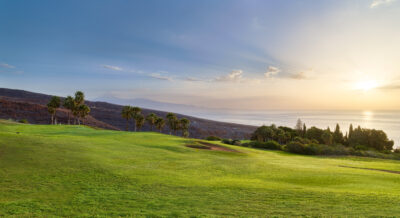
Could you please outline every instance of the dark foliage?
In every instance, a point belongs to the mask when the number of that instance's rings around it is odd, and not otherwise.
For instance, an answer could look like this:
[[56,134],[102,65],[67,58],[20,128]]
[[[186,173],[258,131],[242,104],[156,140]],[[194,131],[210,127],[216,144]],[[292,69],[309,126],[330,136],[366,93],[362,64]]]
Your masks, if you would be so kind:
[[233,145],[237,145],[238,146],[242,145],[240,140],[225,139],[221,139],[223,140],[221,142],[225,144]]
[[306,147],[305,145],[301,143],[296,141],[293,141],[289,143],[285,146],[285,151],[287,151],[292,153],[301,154],[305,154],[305,147]]
[[310,139],[314,139],[318,141],[318,142],[322,144],[323,142],[324,144],[324,141],[322,135],[324,134],[324,130],[314,127],[312,127],[308,129],[306,133],[305,138]]
[[26,119],[22,119],[17,122],[27,124],[29,123]]
[[270,141],[264,142],[253,141],[248,143],[244,143],[243,146],[247,147],[258,148],[272,150],[282,150],[282,147],[278,142],[271,140]]
[[209,136],[205,138],[206,140],[211,141],[221,141],[222,139],[216,136],[212,136],[214,135],[210,136]]
[[281,127],[277,128],[274,124],[270,126],[262,126],[256,129],[256,131],[252,134],[251,139],[255,141],[261,142],[265,142],[273,140],[281,144],[286,144],[286,143],[291,141],[292,139],[298,135],[298,133],[294,130],[288,127]]
[[292,153],[310,155],[352,155],[373,157],[400,158],[400,150],[396,150],[392,151],[394,142],[388,139],[386,133],[381,130],[369,129],[363,129],[359,126],[354,130],[351,124],[348,134],[343,135],[338,123],[333,133],[329,128],[324,130],[316,127],[306,128],[305,124],[298,120],[295,129],[287,127],[276,127],[275,125],[259,127],[252,135],[252,142],[243,144],[243,146],[266,149],[277,150],[283,150]]
[[348,146],[349,145],[353,147],[358,147],[363,146],[374,149],[380,151],[388,150],[392,150],[393,148],[394,143],[393,141],[388,139],[386,133],[381,130],[369,129],[362,129],[360,126],[353,130],[352,129],[352,134],[349,134],[348,142]]

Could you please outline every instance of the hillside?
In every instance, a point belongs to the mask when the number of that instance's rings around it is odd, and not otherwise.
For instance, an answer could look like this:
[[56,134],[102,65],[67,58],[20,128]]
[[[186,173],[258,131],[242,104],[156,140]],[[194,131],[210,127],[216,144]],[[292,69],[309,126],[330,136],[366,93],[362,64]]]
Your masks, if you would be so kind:
[[[208,216],[240,216],[245,217],[286,216],[334,216],[338,217],[355,216],[393,216],[400,214],[399,163],[395,161],[366,158],[343,157],[339,158],[314,157],[295,155],[274,151],[264,151],[226,145],[227,151],[190,148],[184,145],[199,144],[193,139],[187,139],[156,133],[136,133],[94,129],[82,126],[59,126],[18,124],[0,120],[0,216],[30,217],[35,216],[43,217],[62,216],[66,217],[87,216]],[[368,169],[388,170],[380,171]]]
[[[26,119],[30,122],[36,124],[48,124],[50,121],[50,117],[45,106],[51,97],[52,96],[48,95],[19,90],[0,88],[0,119]],[[253,126],[214,121],[178,114],[177,115],[179,118],[186,117],[191,121],[191,126],[189,130],[191,136],[195,138],[204,138],[211,135],[215,135],[223,138],[242,139],[249,138],[250,134],[257,128]],[[124,130],[127,122],[120,116],[122,108],[123,106],[104,102],[98,102],[86,101],[86,104],[90,106],[91,110],[90,116],[86,123],[92,126],[108,129],[120,130]],[[149,109],[143,109],[142,112],[145,116],[150,113],[154,113],[164,118],[168,112]],[[58,120],[63,123],[67,123],[67,115],[65,111],[61,110],[57,111]],[[146,123],[143,129],[145,132],[151,129]],[[165,126],[164,133],[169,133],[168,127]]]

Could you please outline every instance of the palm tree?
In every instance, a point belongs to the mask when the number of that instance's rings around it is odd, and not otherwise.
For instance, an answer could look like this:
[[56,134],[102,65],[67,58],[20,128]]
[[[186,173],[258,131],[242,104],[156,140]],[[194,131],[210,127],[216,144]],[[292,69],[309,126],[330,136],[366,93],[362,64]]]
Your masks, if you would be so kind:
[[54,114],[56,113],[56,109],[52,107],[49,107],[49,103],[47,106],[49,114],[51,115],[51,124],[55,123],[54,122]]
[[173,131],[174,135],[177,135],[177,130],[178,132],[181,128],[181,124],[179,119],[177,118],[173,120]]
[[182,118],[180,121],[180,126],[183,132],[183,136],[186,137],[190,136],[189,135],[189,131],[188,131],[190,123],[190,121],[186,118]]
[[153,113],[150,114],[146,116],[146,120],[150,126],[151,127],[151,131],[153,131],[153,127],[157,118],[159,118]]
[[168,113],[166,116],[168,124],[170,130],[170,134],[171,136],[171,131],[175,131],[175,126],[176,122],[175,122],[177,119],[176,115],[172,113]]
[[78,118],[79,116],[78,121],[78,122],[80,126],[79,118],[82,118],[82,122],[84,125],[84,119],[90,112],[90,108],[86,105],[83,104],[79,106],[78,109],[79,112],[78,115],[79,113]]
[[76,119],[78,119],[78,124],[79,122],[79,116],[80,114],[79,107],[84,104],[84,100],[85,96],[83,92],[79,91],[75,92],[74,104],[73,111],[72,110],[74,117],[74,124],[76,124]]
[[135,133],[137,129],[137,119],[138,115],[141,115],[141,108],[137,107],[131,107],[131,117],[132,115],[134,122],[135,120],[134,128],[135,126]]
[[68,112],[68,125],[70,125],[70,117],[72,110],[73,112],[74,106],[74,100],[71,96],[67,96],[64,100],[63,107],[67,109],[68,110],[67,114]]
[[79,91],[75,92],[75,98],[74,100],[77,105],[85,104],[84,103],[85,96],[84,93],[82,91]]
[[[138,114],[135,118],[136,121],[135,126],[139,131],[140,131],[143,125],[144,125],[145,119],[143,115],[142,114]],[[136,129],[135,130],[136,132]]]
[[79,106],[75,106],[74,104],[74,107],[72,111],[72,112],[74,119],[74,124],[75,126],[78,120],[78,125],[79,123],[79,111],[80,113],[79,108]]
[[121,115],[125,120],[126,118],[127,123],[126,121],[126,131],[130,130],[129,129],[129,120],[132,119],[132,112],[131,114],[132,107],[130,106],[124,106],[122,110]]
[[183,131],[183,137],[187,138],[188,136],[189,138],[189,131]]
[[155,120],[155,121],[156,128],[161,132],[162,132],[162,128],[163,129],[165,124],[165,120],[163,118],[159,117]]
[[59,97],[57,96],[53,96],[50,100],[48,104],[47,103],[48,111],[51,115],[51,124],[53,124],[57,123],[56,114],[57,108],[59,108],[61,104],[61,101]]

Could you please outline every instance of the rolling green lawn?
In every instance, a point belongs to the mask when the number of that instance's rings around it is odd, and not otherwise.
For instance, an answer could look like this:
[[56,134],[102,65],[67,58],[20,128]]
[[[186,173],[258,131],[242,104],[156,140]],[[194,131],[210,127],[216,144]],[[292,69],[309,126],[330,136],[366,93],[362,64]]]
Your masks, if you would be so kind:
[[353,157],[318,157],[295,155],[277,151],[264,151],[232,146],[227,146],[240,152],[217,151],[189,148],[184,145],[194,140],[155,133],[135,133],[115,131],[97,130],[82,126],[58,126],[18,124],[0,120],[0,216],[155,216],[240,216],[244,217],[269,216],[395,216],[400,214],[400,174],[362,169],[340,167],[347,166],[400,171],[400,165],[398,161]]

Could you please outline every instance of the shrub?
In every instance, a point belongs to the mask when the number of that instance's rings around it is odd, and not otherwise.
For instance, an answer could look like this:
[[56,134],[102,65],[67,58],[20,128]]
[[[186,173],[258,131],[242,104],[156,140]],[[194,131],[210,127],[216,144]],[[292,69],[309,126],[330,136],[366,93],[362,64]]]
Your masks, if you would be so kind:
[[212,136],[214,135],[206,137],[206,140],[211,141],[221,141],[221,138],[220,138],[216,136]]
[[320,154],[321,149],[319,144],[313,143],[311,144],[309,144],[304,147],[304,154],[311,155],[316,155]]
[[26,119],[22,119],[17,122],[22,123],[28,124],[29,123]]
[[248,147],[259,148],[273,150],[282,150],[282,149],[281,145],[278,142],[271,140],[270,141],[264,142],[253,141],[249,143],[247,143],[248,145]]
[[231,143],[231,145],[235,145],[240,146],[241,145],[241,141],[239,140],[232,140]]
[[222,139],[221,141],[222,143],[231,145],[232,144],[232,140],[230,139]]
[[241,141],[239,140],[226,139],[222,139],[222,140],[221,142],[225,144],[234,145],[240,146],[241,145]]
[[353,151],[346,147],[342,145],[331,146],[323,145],[326,147],[323,151],[322,155],[350,155]]
[[285,151],[291,152],[292,153],[310,155],[348,155],[352,154],[362,156],[359,152],[355,152],[355,150],[351,148],[347,148],[342,145],[331,146],[323,144],[311,143],[306,145],[299,142],[293,141],[294,142],[290,142],[285,148]]
[[305,145],[301,143],[296,141],[291,141],[293,142],[288,143],[285,148],[286,150],[287,151],[292,153],[301,154],[305,154]]
[[341,145],[329,145],[312,143],[308,144],[304,144],[297,141],[292,141],[286,145],[282,150],[292,153],[310,155],[353,155],[358,156],[378,158],[395,159],[400,159],[400,150],[393,150],[393,152],[385,152],[367,149],[363,146],[357,147],[358,149],[352,147],[348,147]]
[[356,145],[355,144],[354,149],[358,150],[362,150],[365,151],[369,149],[365,146],[363,145]]

